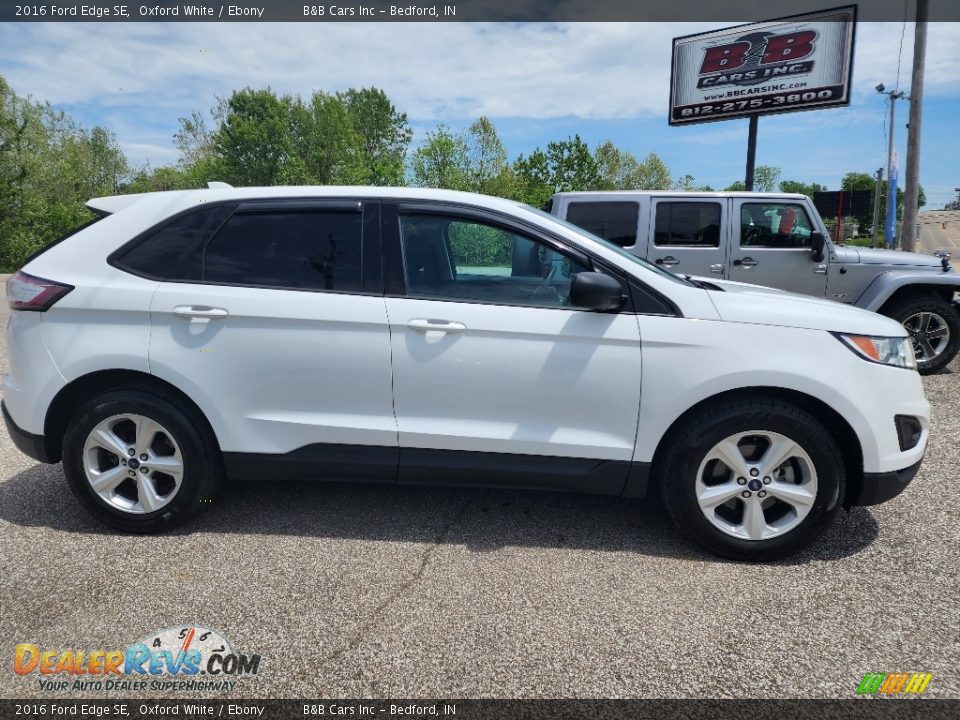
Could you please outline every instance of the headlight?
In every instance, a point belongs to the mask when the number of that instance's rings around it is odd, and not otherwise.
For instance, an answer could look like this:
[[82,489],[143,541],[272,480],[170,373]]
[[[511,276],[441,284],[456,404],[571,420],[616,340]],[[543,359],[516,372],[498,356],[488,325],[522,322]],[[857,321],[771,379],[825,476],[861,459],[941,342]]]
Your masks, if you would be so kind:
[[916,369],[917,365],[912,342],[909,337],[878,337],[857,335],[837,334],[838,338],[852,350],[867,360],[881,364],[912,369]]

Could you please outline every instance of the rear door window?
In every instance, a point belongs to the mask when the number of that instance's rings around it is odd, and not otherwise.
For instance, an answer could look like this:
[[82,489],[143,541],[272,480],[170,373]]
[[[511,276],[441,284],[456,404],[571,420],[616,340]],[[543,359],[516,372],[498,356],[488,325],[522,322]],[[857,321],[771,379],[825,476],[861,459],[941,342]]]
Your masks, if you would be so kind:
[[631,247],[636,245],[639,208],[639,204],[635,202],[612,201],[608,202],[573,202],[568,205],[566,219],[571,223],[614,244],[624,247]]
[[232,285],[333,291],[338,292],[359,292],[362,288],[362,214],[357,210],[317,210],[237,212],[229,219],[204,248],[199,259],[200,281]]
[[720,241],[721,213],[721,204],[713,202],[658,202],[656,206],[654,245],[665,247],[675,246],[682,247],[719,247]]

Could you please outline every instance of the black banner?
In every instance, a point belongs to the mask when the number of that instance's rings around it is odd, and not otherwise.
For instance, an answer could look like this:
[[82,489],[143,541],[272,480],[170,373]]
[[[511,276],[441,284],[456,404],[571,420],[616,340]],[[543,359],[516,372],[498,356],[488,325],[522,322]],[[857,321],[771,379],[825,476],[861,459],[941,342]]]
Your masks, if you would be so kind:
[[[146,0],[142,3],[119,0],[60,0],[52,2],[4,2],[0,8],[0,21],[57,22],[394,22],[458,22],[497,21],[530,22],[621,21],[678,21],[753,22],[828,8],[835,4],[827,0],[731,0],[721,3],[686,0],[659,3],[634,0],[412,0],[398,0],[392,3],[379,0],[350,0],[334,3],[311,0],[248,0],[183,2],[167,0]],[[862,21],[904,21],[904,0],[870,0],[859,4],[857,17]],[[935,0],[930,4],[929,21],[960,21],[960,4],[954,0]],[[907,19],[913,19],[913,2]]]
[[845,191],[826,191],[814,193],[813,200],[815,206],[820,215],[825,218],[842,217],[855,217],[859,219],[868,218],[872,215],[874,192],[869,190],[849,190]]
[[722,720],[727,718],[741,720],[848,720],[882,720],[943,719],[960,717],[960,701],[918,698],[908,700],[861,698],[846,700],[441,700],[251,700],[247,699],[179,701],[159,700],[0,700],[0,716],[5,719],[32,718],[43,720],[50,718],[103,718],[135,720],[155,720],[159,718],[255,718],[259,720],[277,720],[335,718],[361,719],[366,718],[443,718],[459,720],[597,720],[644,719]]

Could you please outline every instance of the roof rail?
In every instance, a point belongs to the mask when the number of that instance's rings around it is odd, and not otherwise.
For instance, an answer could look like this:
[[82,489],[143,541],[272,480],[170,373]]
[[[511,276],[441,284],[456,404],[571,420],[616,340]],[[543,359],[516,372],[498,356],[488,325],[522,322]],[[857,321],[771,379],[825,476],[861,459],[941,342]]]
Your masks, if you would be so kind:
[[234,187],[228,183],[217,181],[211,181],[207,183],[208,189],[231,189]]

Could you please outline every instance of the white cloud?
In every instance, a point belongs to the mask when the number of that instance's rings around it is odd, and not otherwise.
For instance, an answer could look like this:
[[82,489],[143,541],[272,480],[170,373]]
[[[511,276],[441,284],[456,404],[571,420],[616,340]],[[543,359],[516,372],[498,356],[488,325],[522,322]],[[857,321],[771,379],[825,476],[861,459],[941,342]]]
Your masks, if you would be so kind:
[[[211,106],[214,97],[244,86],[271,86],[279,91],[307,94],[316,89],[337,90],[352,86],[377,85],[385,90],[400,108],[419,121],[454,121],[484,114],[491,116],[613,118],[663,116],[667,105],[671,38],[719,24],[640,23],[513,24],[503,25],[457,23],[147,24],[76,24],[0,25],[0,70],[17,90],[60,104],[91,103],[103,108],[141,108],[145,114],[178,114]],[[897,23],[861,23],[858,29],[853,100],[865,102],[877,82],[894,85],[901,28]],[[928,42],[926,90],[929,95],[960,96],[955,70],[960,61],[960,23],[932,24]],[[900,85],[908,86],[914,28],[909,24],[904,39]]]

